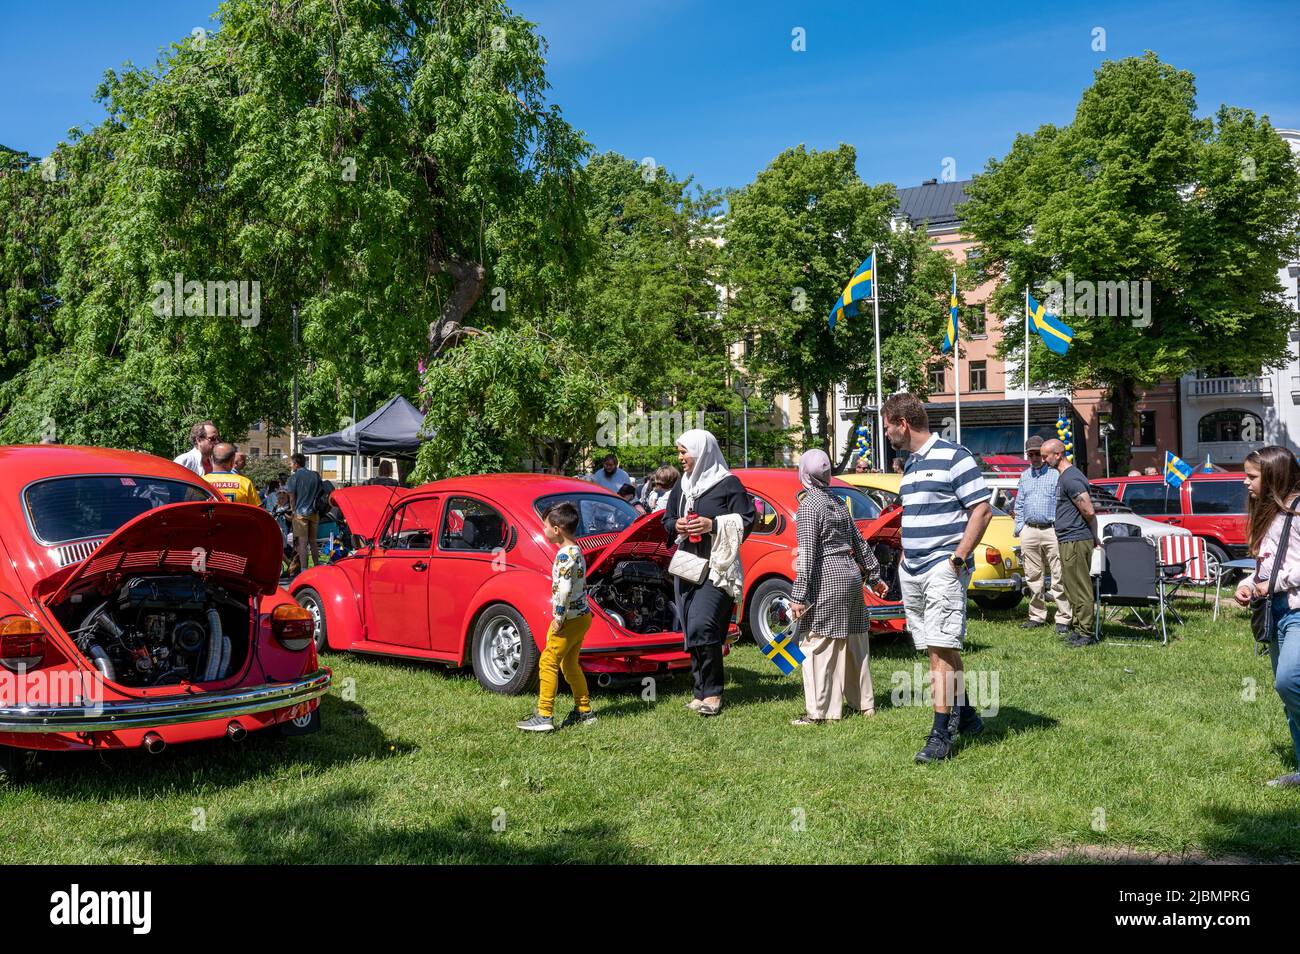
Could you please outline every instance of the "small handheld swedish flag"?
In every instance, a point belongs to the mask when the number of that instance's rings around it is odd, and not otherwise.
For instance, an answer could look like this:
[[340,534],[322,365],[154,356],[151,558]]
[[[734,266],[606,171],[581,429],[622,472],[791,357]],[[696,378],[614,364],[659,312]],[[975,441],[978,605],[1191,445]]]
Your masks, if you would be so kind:
[[1027,294],[1027,318],[1031,330],[1039,335],[1048,349],[1062,356],[1067,353],[1073,338],[1073,331],[1061,321],[1059,317],[1048,313],[1043,305],[1039,304],[1032,296]]
[[861,264],[833,306],[829,315],[829,327],[834,330],[838,317],[852,317],[858,314],[857,302],[871,297],[874,272],[874,251]]
[[945,329],[945,335],[941,347],[942,353],[947,354],[955,347],[958,337],[958,303],[955,270],[952,274],[952,289],[950,297],[950,314],[948,323]]
[[1164,466],[1164,481],[1174,488],[1180,487],[1183,482],[1191,477],[1193,470],[1192,466],[1171,452],[1167,451]]
[[790,675],[804,662],[805,656],[794,640],[794,633],[795,627],[792,623],[784,632],[778,635],[761,650],[766,657],[776,665],[784,675]]

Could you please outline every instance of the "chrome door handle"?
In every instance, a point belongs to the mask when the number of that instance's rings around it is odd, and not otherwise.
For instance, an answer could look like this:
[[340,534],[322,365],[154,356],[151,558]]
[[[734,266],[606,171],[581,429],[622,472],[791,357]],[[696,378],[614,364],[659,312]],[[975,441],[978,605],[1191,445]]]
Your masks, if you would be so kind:
[[421,561],[412,564],[412,569],[416,571],[425,571],[428,567],[428,563]]

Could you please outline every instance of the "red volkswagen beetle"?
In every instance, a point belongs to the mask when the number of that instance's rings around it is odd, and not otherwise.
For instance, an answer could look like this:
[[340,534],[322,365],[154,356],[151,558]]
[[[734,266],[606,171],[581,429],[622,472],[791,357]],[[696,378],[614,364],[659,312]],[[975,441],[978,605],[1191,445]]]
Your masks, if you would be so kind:
[[[796,470],[751,468],[733,470],[754,500],[757,522],[740,549],[744,577],[743,618],[752,637],[761,647],[790,625],[788,605],[795,574],[796,527],[794,519],[803,491]],[[901,632],[905,625],[897,578],[900,547],[901,507],[884,510],[863,492],[833,477],[830,490],[847,504],[865,541],[872,547],[881,565],[882,575],[891,588],[884,600],[864,587],[864,594],[874,633]]]
[[317,664],[310,619],[277,584],[283,544],[275,519],[259,508],[222,501],[202,479],[172,462],[141,453],[72,446],[0,447],[0,707],[0,754],[10,765],[19,749],[54,750],[144,748],[155,753],[170,743],[224,737],[237,741],[249,732],[276,726],[291,734],[317,729],[319,698],[328,688],[332,674]]
[[550,505],[565,499],[577,505],[580,515],[579,541],[588,563],[587,590],[595,617],[582,645],[582,666],[606,686],[618,674],[659,673],[689,667],[668,574],[669,545],[658,514],[639,517],[634,508],[615,495],[583,480],[532,474],[498,474],[446,479],[411,489],[365,486],[336,490],[332,496],[344,518],[353,549],[349,556],[304,572],[291,585],[295,598],[315,616],[317,647],[428,660],[459,667],[469,663],[484,689],[514,695],[532,687],[551,612],[551,567],[555,549],[543,536],[541,514]]

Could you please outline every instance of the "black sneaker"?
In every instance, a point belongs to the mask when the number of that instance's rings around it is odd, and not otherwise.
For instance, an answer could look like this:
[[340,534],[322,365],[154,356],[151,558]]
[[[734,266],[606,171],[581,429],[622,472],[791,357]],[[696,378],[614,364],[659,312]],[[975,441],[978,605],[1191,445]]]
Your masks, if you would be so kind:
[[556,730],[551,717],[543,717],[535,713],[528,718],[517,723],[517,728],[525,731],[538,732],[550,732]]
[[1045,621],[1029,620],[1020,625],[1021,629],[1029,630],[1042,627],[1046,625]]
[[1090,635],[1080,634],[1069,640],[1069,645],[1076,648],[1094,645],[1099,641]]
[[597,716],[593,711],[581,712],[574,707],[566,716],[562,722],[560,728],[563,729],[578,725],[588,725],[597,722]]
[[985,727],[984,723],[977,710],[971,708],[965,711],[954,710],[949,719],[949,730],[950,736],[961,735],[967,737],[972,737],[981,733]]
[[938,730],[932,730],[923,749],[915,754],[915,762],[919,765],[950,758],[952,754],[952,738],[944,735]]
[[1069,624],[1056,623],[1055,628],[1056,634],[1064,637],[1069,635],[1071,631]]

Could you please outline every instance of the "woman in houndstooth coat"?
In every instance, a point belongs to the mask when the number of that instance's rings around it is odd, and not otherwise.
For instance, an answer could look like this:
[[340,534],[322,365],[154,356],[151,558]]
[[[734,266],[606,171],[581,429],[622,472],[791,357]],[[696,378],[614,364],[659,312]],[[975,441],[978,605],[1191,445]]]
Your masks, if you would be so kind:
[[862,538],[845,503],[829,492],[831,462],[822,450],[805,451],[799,462],[800,481],[806,489],[795,516],[798,546],[791,610],[798,624],[805,661],[802,667],[806,713],[793,723],[801,725],[840,720],[845,703],[851,711],[874,713],[874,693],[869,666],[869,620],[863,595],[864,583],[882,589],[879,563]]

